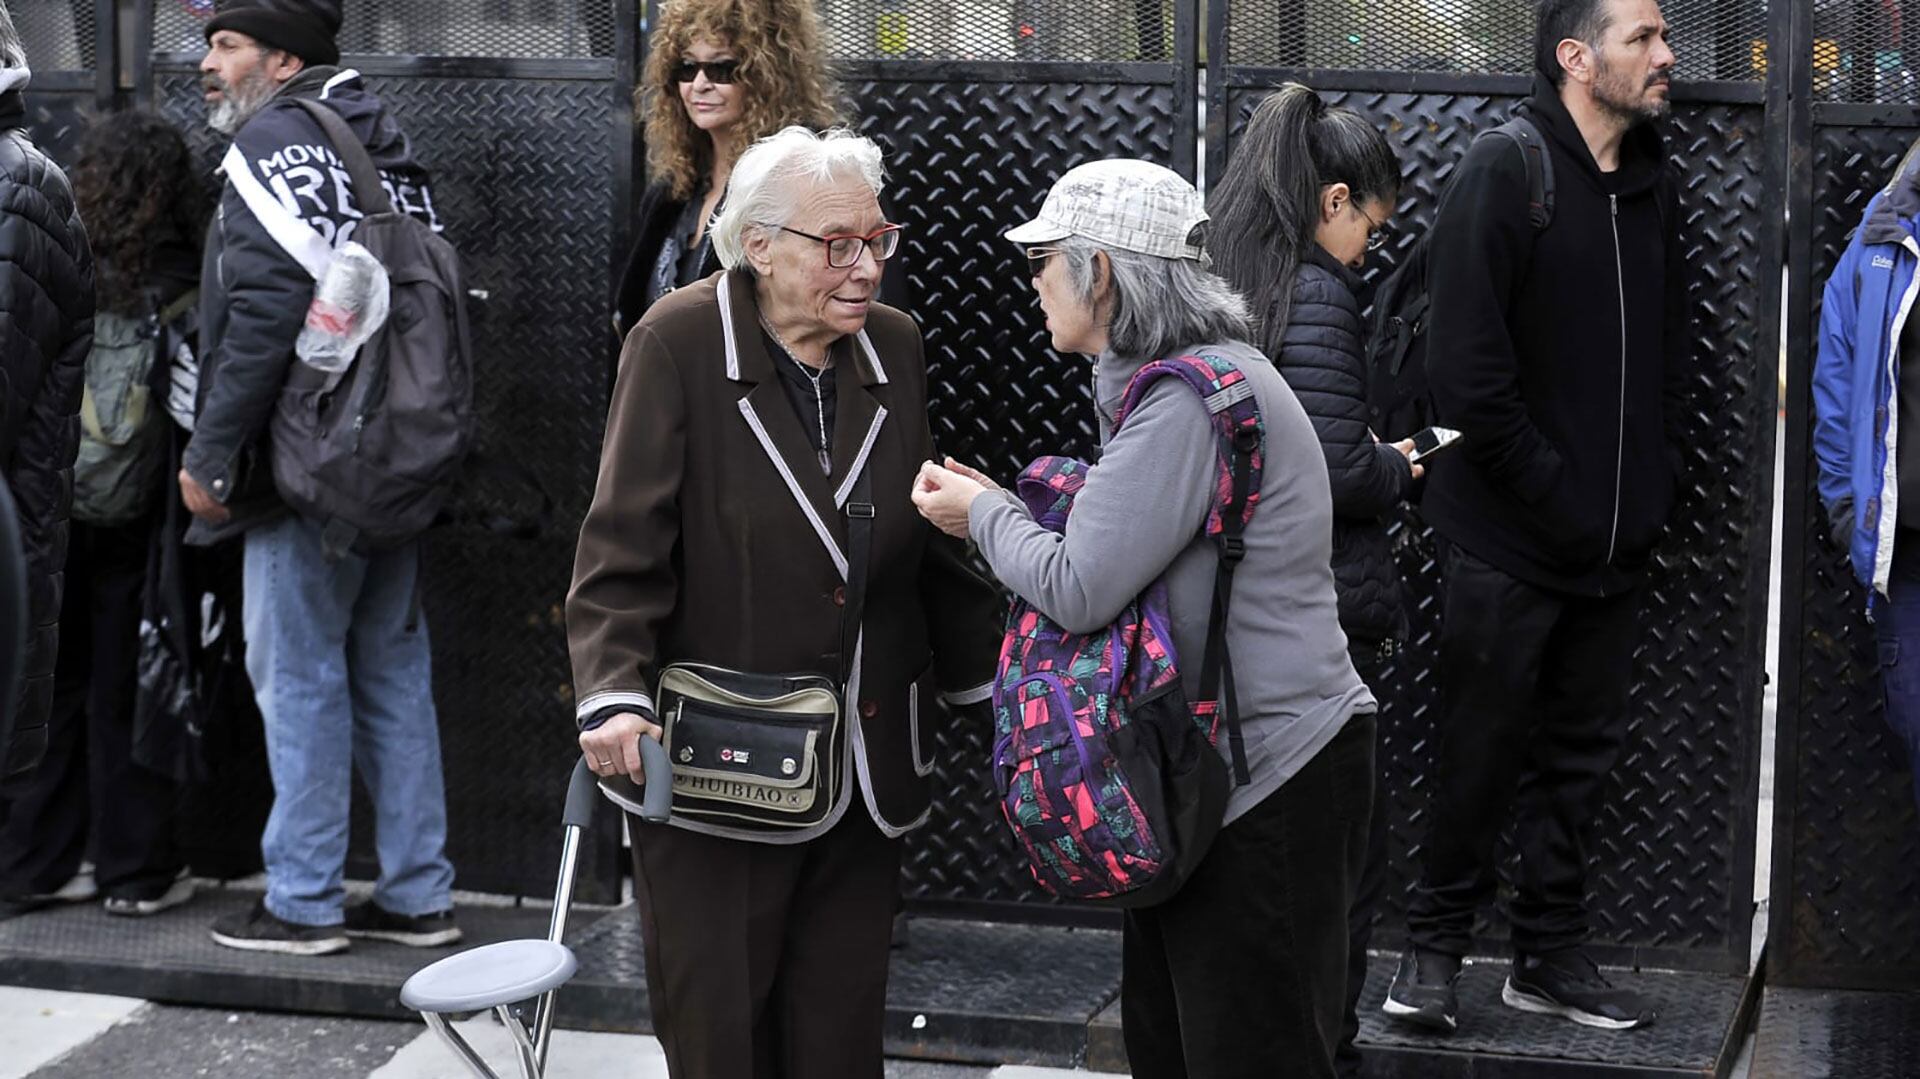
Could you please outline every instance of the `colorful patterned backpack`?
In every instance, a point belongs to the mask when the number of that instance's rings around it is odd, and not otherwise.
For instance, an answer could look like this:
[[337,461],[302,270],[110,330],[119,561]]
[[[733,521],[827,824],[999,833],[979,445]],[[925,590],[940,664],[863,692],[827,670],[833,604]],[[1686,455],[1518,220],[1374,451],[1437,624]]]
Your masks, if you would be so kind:
[[[1090,634],[1069,633],[1028,602],[1017,597],[1010,612],[993,694],[996,729],[992,771],[1004,815],[1028,856],[1035,880],[1056,897],[1128,907],[1146,907],[1170,898],[1197,867],[1223,820],[1229,788],[1227,767],[1214,747],[1224,726],[1237,785],[1249,782],[1225,634],[1233,571],[1245,552],[1241,536],[1257,505],[1263,459],[1263,427],[1251,384],[1230,360],[1202,354],[1155,361],[1134,376],[1117,414],[1116,433],[1156,380],[1176,377],[1201,396],[1217,433],[1216,494],[1204,530],[1218,543],[1220,559],[1197,703],[1187,701],[1172,640],[1165,583],[1157,580],[1107,627]],[[1072,458],[1043,457],[1024,470],[1015,486],[1037,523],[1061,533],[1090,467]]]

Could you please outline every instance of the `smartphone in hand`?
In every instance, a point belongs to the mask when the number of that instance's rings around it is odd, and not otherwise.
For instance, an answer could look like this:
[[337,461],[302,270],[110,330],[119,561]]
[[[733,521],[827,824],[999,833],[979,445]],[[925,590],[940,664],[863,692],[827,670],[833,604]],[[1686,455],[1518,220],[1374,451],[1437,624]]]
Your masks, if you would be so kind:
[[1464,436],[1457,430],[1435,426],[1430,426],[1413,435],[1414,450],[1410,458],[1411,463],[1420,463],[1426,458],[1458,442]]

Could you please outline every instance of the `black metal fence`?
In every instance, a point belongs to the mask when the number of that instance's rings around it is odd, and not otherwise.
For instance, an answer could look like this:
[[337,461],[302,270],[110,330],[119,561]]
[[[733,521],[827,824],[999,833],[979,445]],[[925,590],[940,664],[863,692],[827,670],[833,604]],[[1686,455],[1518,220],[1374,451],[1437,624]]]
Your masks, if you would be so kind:
[[[1820,535],[1808,477],[1806,381],[1816,289],[1864,203],[1920,128],[1920,89],[1906,65],[1920,4],[1853,0],[1669,0],[1681,75],[1670,145],[1680,171],[1698,371],[1689,395],[1690,481],[1647,596],[1628,755],[1608,796],[1592,892],[1601,938],[1644,961],[1702,969],[1745,969],[1760,743],[1781,265],[1791,268],[1789,412],[1774,955],[1779,974],[1804,982],[1891,983],[1920,978],[1920,839],[1903,767],[1880,720],[1870,638],[1849,573]],[[910,229],[904,262],[927,341],[940,448],[1006,472],[1039,452],[1085,451],[1093,437],[1090,385],[1078,362],[1051,354],[1023,274],[998,234],[1036,208],[1051,181],[1076,162],[1113,155],[1147,156],[1190,174],[1220,175],[1239,125],[1263,92],[1298,79],[1377,118],[1407,161],[1407,181],[1385,266],[1419,234],[1466,143],[1529,91],[1531,0],[1217,0],[1204,10],[1197,0],[826,0],[821,5],[856,121],[887,148],[893,198]],[[609,273],[624,244],[640,169],[630,103],[646,26],[639,0],[349,0],[343,48],[380,94],[391,100],[436,179],[436,200],[478,293],[483,448],[532,465],[559,503],[552,528],[533,543],[456,530],[432,544],[429,591],[456,860],[465,886],[538,895],[550,883],[557,798],[570,752],[568,682],[560,615],[576,525],[588,499],[606,406]],[[196,83],[204,0],[12,0],[37,73],[30,99],[37,136],[61,156],[86,111],[149,102],[189,132],[212,164]],[[940,736],[934,819],[908,842],[907,891],[916,904],[1045,916],[987,796],[985,732],[951,724]],[[1427,536],[1410,517],[1399,536],[1416,603],[1414,644],[1389,675],[1388,790],[1394,800],[1387,942],[1419,838],[1437,699],[1431,645],[1439,617]],[[591,848],[589,895],[611,896],[618,858],[611,826]]]
[[1768,977],[1791,986],[1920,987],[1920,829],[1904,747],[1884,723],[1874,635],[1865,615],[1867,592],[1856,584],[1843,552],[1828,539],[1814,480],[1810,386],[1822,289],[1869,201],[1891,178],[1897,163],[1920,135],[1920,92],[1907,61],[1920,46],[1920,4],[1821,3],[1796,6],[1794,99],[1810,103],[1793,115],[1789,261],[1787,422],[1776,816]]

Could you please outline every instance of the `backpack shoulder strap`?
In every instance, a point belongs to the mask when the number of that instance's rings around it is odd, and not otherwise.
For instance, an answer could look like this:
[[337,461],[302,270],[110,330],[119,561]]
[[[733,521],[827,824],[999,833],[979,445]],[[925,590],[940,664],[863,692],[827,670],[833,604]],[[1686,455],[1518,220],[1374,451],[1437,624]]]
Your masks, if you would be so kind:
[[1176,377],[1201,397],[1216,434],[1217,481],[1205,531],[1215,539],[1219,558],[1199,687],[1199,708],[1217,708],[1228,737],[1235,785],[1250,784],[1250,775],[1239,718],[1236,684],[1226,635],[1234,573],[1245,552],[1243,530],[1257,507],[1264,463],[1264,427],[1253,387],[1236,363],[1220,355],[1199,353],[1159,360],[1145,365],[1129,384],[1116,417],[1117,432],[1153,383],[1164,377]]
[[199,288],[195,287],[187,290],[173,301],[160,309],[157,316],[159,323],[163,326],[170,324],[197,306],[200,294]]
[[377,169],[365,147],[339,113],[317,100],[297,97],[294,102],[307,112],[319,125],[347,168],[361,211],[368,216],[391,213],[393,209]]
[[1487,134],[1505,138],[1513,142],[1521,152],[1527,175],[1529,194],[1529,220],[1536,232],[1545,230],[1552,222],[1555,209],[1555,178],[1551,152],[1538,126],[1526,112],[1519,112],[1506,122],[1490,130]]

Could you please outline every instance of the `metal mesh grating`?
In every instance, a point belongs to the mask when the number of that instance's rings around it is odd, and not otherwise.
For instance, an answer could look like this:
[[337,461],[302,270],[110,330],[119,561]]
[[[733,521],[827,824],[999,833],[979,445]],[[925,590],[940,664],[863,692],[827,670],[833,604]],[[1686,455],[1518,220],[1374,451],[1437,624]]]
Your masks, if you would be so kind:
[[[1239,0],[1229,7],[1229,63],[1252,66],[1525,74],[1532,69],[1535,0]],[[1679,61],[1678,78],[1696,81],[1742,81],[1763,78],[1766,66],[1767,0],[1671,0],[1661,5]]]
[[1814,30],[1812,68],[1815,96],[1821,100],[1867,103],[1920,104],[1920,81],[1913,70],[1920,62],[1920,4],[1910,0],[1813,0]]
[[98,28],[94,0],[10,0],[4,7],[11,15],[22,40],[29,64],[36,71],[89,71],[94,69]]
[[985,0],[962,4],[933,0],[821,0],[820,9],[835,58],[853,60],[1086,61],[1165,61],[1170,55],[1174,8],[1170,0]]
[[[525,58],[601,57],[614,55],[615,19],[612,0],[345,0],[343,25],[338,41],[342,53]],[[154,51],[199,53],[206,47],[202,27],[214,11],[214,0],[154,0]],[[73,0],[74,6],[91,5],[91,0]]]

